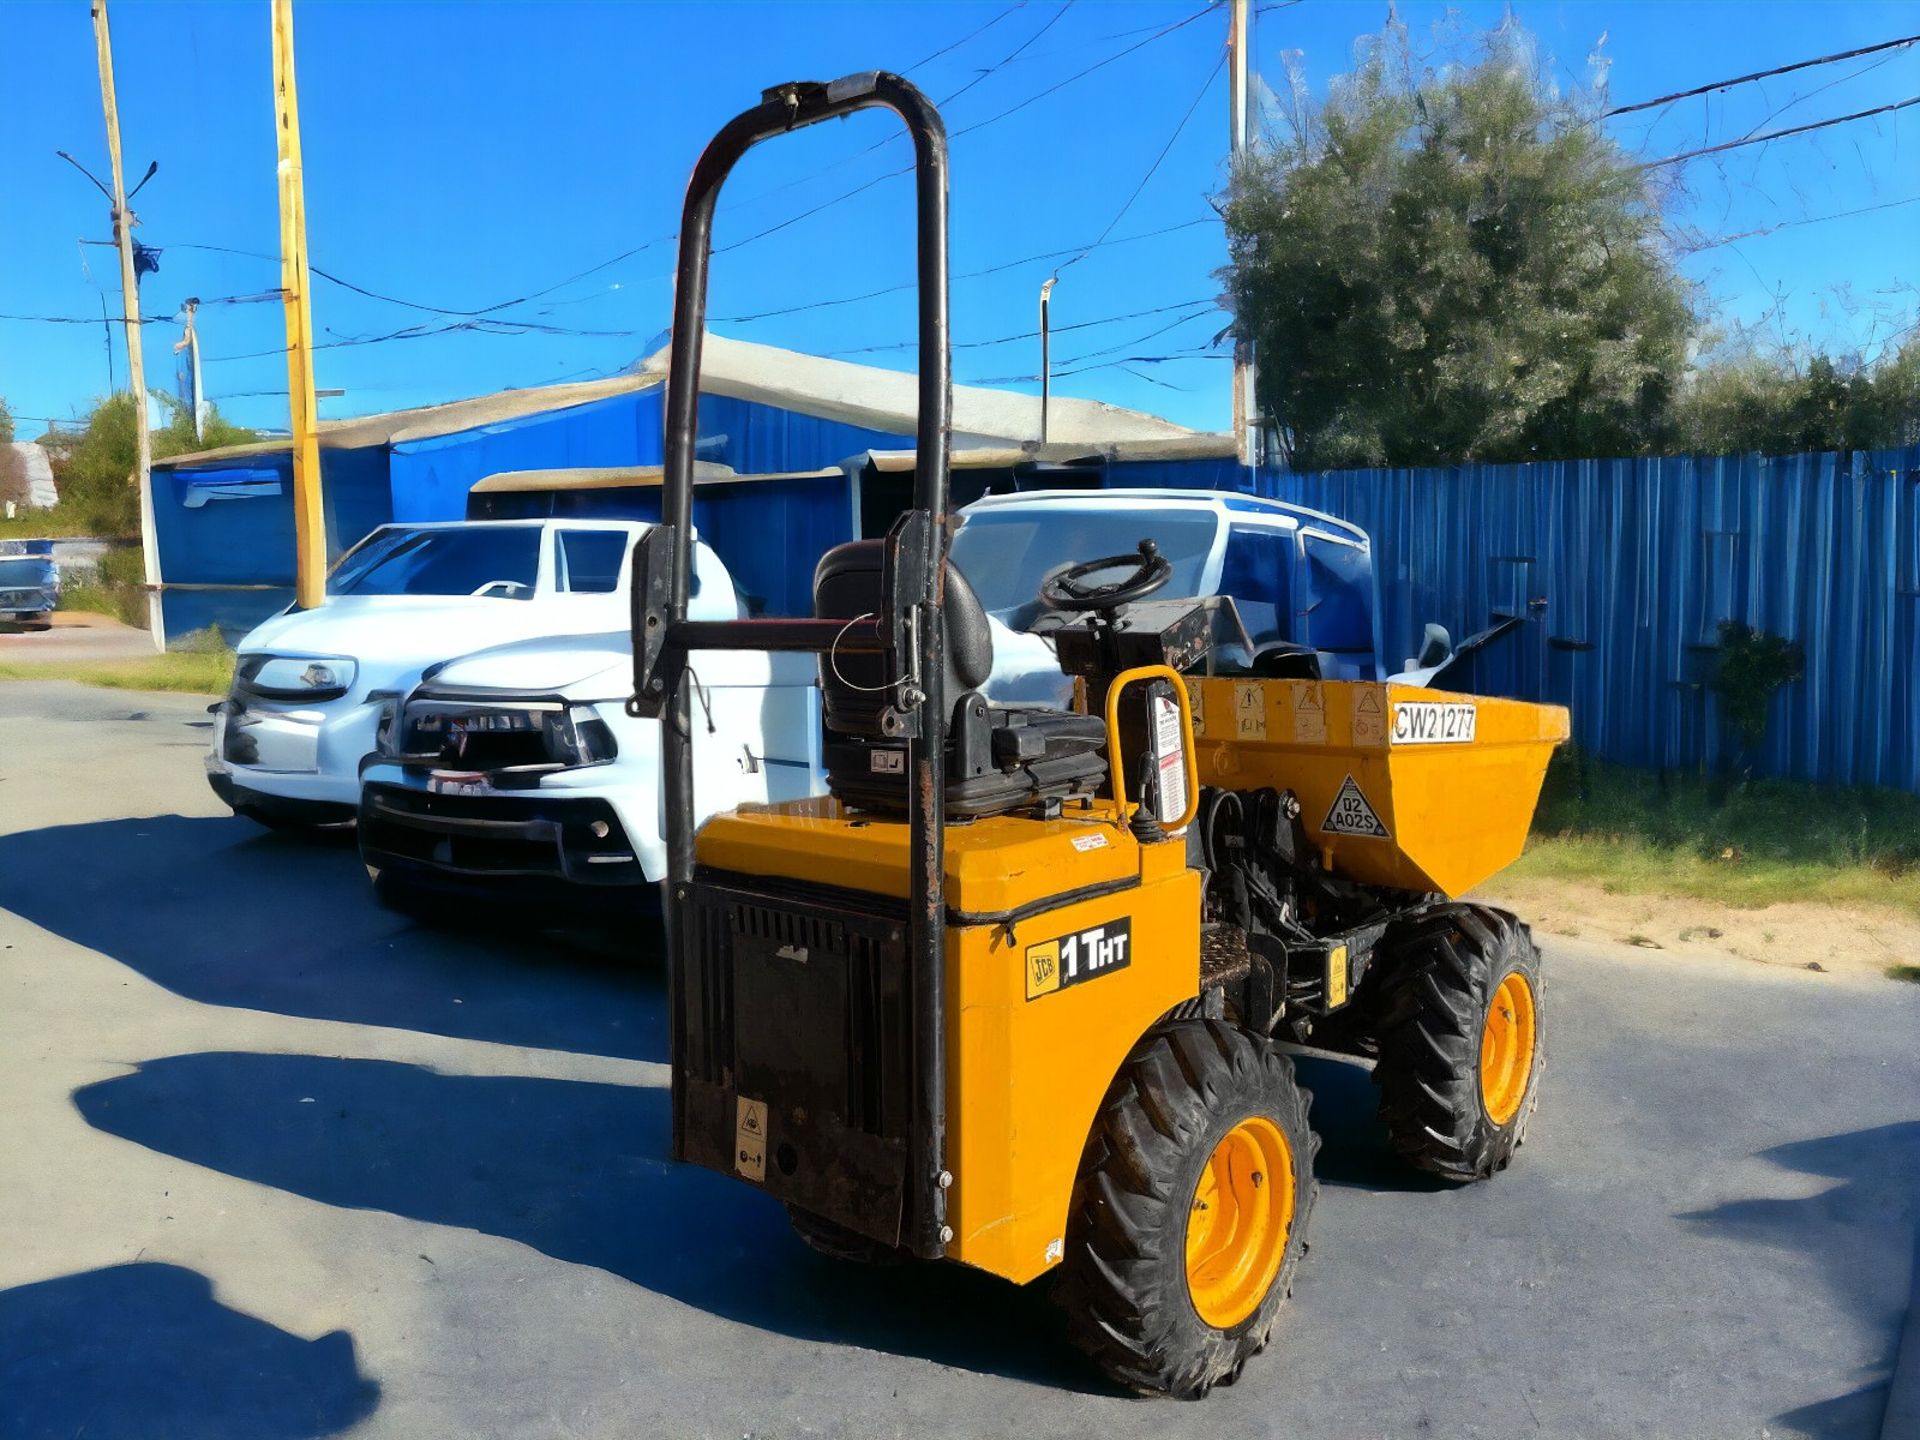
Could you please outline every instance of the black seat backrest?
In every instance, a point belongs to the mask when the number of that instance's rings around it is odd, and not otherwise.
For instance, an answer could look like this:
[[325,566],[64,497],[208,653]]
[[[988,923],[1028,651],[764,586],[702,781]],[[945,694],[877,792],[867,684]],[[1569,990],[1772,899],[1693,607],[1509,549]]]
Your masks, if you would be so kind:
[[[887,657],[838,651],[822,657],[819,666],[826,728],[844,735],[881,738],[880,716],[897,698],[892,686],[899,678]],[[849,620],[865,615],[880,616],[884,605],[885,540],[871,539],[845,542],[824,554],[815,571],[813,596],[815,617]],[[992,669],[992,640],[985,611],[959,568],[947,564],[944,608],[946,627],[946,697],[949,704],[984,683]]]

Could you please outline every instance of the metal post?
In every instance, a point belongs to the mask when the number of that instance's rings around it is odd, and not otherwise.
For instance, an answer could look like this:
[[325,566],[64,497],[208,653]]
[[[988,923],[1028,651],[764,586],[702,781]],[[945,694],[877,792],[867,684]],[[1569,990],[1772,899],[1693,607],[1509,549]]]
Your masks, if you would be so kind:
[[196,298],[183,301],[184,323],[184,336],[174,347],[175,353],[186,349],[189,359],[189,394],[194,437],[196,442],[204,441],[203,417],[202,382],[196,320],[197,309],[200,302]]
[[281,283],[286,321],[296,545],[296,597],[299,607],[313,609],[325,601],[326,541],[317,435],[303,177],[294,64],[292,0],[272,0],[272,56],[278,152],[279,202],[282,246]]
[[134,410],[136,445],[136,471],[149,629],[156,649],[164,649],[165,639],[160,570],[151,489],[151,449],[143,359],[137,279],[131,230],[133,222],[126,200],[106,0],[93,0],[91,11],[96,40],[103,107],[111,169],[114,238],[120,257],[125,337]]
[[1040,441],[1044,445],[1049,439],[1050,376],[1050,295],[1059,278],[1055,275],[1044,281],[1039,294],[1039,325],[1041,348],[1041,410]]
[[[1231,0],[1228,43],[1230,86],[1230,153],[1236,166],[1251,141],[1249,97],[1252,42],[1251,18],[1248,0]],[[1250,339],[1235,334],[1232,388],[1234,434],[1240,463],[1252,467],[1261,461],[1260,429],[1258,425],[1254,347]]]

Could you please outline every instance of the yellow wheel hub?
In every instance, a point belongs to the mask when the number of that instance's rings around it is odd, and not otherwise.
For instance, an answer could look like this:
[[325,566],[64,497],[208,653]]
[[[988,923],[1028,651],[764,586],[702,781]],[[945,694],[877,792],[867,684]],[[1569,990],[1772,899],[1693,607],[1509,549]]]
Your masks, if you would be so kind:
[[1520,972],[1508,973],[1495,992],[1484,1022],[1480,1053],[1481,1101],[1490,1120],[1497,1126],[1505,1126],[1514,1119],[1527,1092],[1533,1066],[1536,1031],[1536,1005],[1532,986]]
[[1186,1260],[1189,1295],[1202,1322],[1219,1329],[1231,1328],[1253,1314],[1271,1289],[1285,1255],[1296,1203],[1290,1145],[1277,1125],[1257,1115],[1240,1122],[1221,1140],[1201,1172],[1191,1204],[1186,1241]]

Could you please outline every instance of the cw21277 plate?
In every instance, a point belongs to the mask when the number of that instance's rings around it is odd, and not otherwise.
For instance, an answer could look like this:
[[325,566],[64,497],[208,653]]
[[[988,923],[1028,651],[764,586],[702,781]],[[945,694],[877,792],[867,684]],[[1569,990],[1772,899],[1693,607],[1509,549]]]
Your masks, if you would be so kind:
[[1472,702],[1399,701],[1395,703],[1391,741],[1394,745],[1471,743],[1475,739],[1477,708]]

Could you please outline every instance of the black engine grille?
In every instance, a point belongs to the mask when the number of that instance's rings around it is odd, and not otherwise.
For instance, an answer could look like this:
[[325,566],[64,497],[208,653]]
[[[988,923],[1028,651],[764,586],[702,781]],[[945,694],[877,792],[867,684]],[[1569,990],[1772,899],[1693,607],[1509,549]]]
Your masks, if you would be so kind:
[[792,1204],[888,1243],[898,1243],[911,1086],[905,917],[768,893],[749,877],[705,877],[694,886],[687,946],[677,958],[676,1072],[682,1087],[684,1158],[734,1172],[737,1105],[741,1099],[768,1102],[767,1164],[761,1184]]

